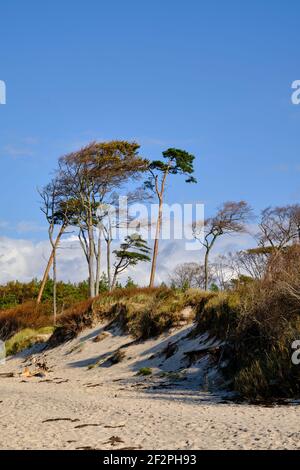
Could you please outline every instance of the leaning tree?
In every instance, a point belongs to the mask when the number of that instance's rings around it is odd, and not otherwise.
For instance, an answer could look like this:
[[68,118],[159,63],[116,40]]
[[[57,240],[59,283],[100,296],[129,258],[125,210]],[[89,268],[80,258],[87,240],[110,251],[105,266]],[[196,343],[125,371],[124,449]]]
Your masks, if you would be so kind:
[[186,151],[174,148],[170,148],[162,153],[164,160],[156,160],[151,162],[148,169],[150,175],[145,184],[147,188],[153,190],[158,200],[158,215],[156,223],[156,228],[153,252],[149,287],[153,287],[155,278],[157,260],[160,234],[162,225],[163,207],[166,184],[167,179],[169,175],[187,175],[186,183],[197,183],[196,179],[192,176],[194,169],[193,164],[195,156],[190,154]]
[[73,219],[74,215],[74,204],[65,193],[64,188],[60,180],[57,176],[52,179],[52,181],[41,189],[38,190],[41,198],[41,210],[44,214],[48,223],[48,234],[51,246],[51,252],[44,273],[41,283],[37,299],[37,305],[41,302],[46,283],[48,278],[51,267],[53,264],[53,302],[54,324],[56,320],[56,255],[59,244],[62,237],[65,232],[67,227]]
[[146,241],[138,234],[134,234],[126,237],[124,242],[121,244],[119,249],[113,252],[116,260],[114,266],[114,273],[112,283],[112,290],[116,285],[118,276],[123,272],[130,266],[136,266],[140,262],[151,262],[150,254],[151,250],[148,246]]
[[[98,291],[97,286],[100,276],[101,239],[96,240],[95,233],[96,228],[100,237],[98,228],[101,221],[98,208],[105,203],[109,203],[111,193],[122,187],[126,183],[139,178],[142,172],[147,170],[149,162],[139,155],[139,146],[136,142],[118,141],[110,142],[94,142],[78,151],[60,158],[58,175],[65,189],[65,193],[77,208],[77,213],[73,218],[73,225],[78,227],[80,241],[88,264],[90,297],[94,297]],[[96,276],[95,273],[95,259],[96,261]]]
[[204,265],[205,279],[205,290],[209,289],[208,288],[209,267],[208,262],[210,253],[217,239],[222,236],[228,234],[246,232],[246,224],[251,217],[252,213],[251,207],[244,201],[234,202],[230,201],[222,204],[215,216],[208,218],[203,221],[199,221],[193,224],[193,234],[195,239],[199,240],[205,249]]

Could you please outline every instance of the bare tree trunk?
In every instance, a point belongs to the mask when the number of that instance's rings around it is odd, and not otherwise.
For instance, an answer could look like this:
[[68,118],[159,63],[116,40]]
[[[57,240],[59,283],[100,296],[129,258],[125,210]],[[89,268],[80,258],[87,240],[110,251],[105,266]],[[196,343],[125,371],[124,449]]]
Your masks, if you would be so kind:
[[205,285],[204,285],[206,292],[208,289],[208,261],[210,248],[206,248],[206,250],[204,262],[204,277]]
[[209,265],[208,260],[209,262],[209,256],[210,252],[214,245],[217,239],[217,235],[215,235],[209,244],[208,242],[207,245],[204,245],[206,249],[204,261],[204,267],[205,285],[205,290],[208,290],[209,282]]
[[52,223],[49,227],[49,237],[53,252],[53,322],[54,326],[56,324],[57,312],[57,272],[56,265],[57,267],[57,262],[56,252],[57,254],[55,243],[53,239],[53,236],[54,226]]
[[53,324],[56,325],[57,311],[57,272],[56,265],[57,267],[56,258],[56,248],[54,248],[53,263]]
[[107,270],[108,286],[110,292],[112,288],[111,275],[111,240],[109,239],[106,240],[107,246]]
[[121,265],[121,259],[120,262],[116,265],[115,266],[113,277],[113,279],[111,285],[111,290],[113,290],[116,286],[118,275],[122,271],[125,269],[120,269]]
[[113,290],[115,288],[117,280],[117,273],[115,270],[115,274],[114,272],[112,283],[111,286],[111,290]]
[[98,244],[96,258],[96,286],[95,291],[97,297],[99,294],[100,275],[101,269],[101,233],[99,233]]
[[49,274],[53,261],[55,253],[55,251],[58,245],[65,228],[64,226],[61,226],[60,230],[54,243],[54,246],[50,255],[44,274],[42,281],[37,299],[37,303],[38,305],[41,301],[42,297],[45,287]]
[[156,227],[156,231],[154,244],[152,261],[150,279],[149,287],[153,287],[155,278],[156,268],[157,258],[158,254],[159,240],[161,228],[162,218],[162,206],[163,202],[160,198],[159,205],[159,212]]
[[95,284],[94,265],[95,249],[94,245],[94,241],[93,226],[89,225],[88,229],[89,247],[88,265],[89,271],[89,283],[90,297],[93,298],[95,297]]
[[81,228],[79,232],[78,237],[79,240],[83,251],[87,262],[88,264],[88,242],[87,242],[84,230]]

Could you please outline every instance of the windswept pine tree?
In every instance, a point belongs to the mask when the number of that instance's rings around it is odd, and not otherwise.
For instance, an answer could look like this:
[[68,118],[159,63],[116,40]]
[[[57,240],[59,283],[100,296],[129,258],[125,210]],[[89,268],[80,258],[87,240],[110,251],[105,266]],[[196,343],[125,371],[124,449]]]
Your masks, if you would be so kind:
[[151,262],[150,254],[151,250],[148,246],[146,241],[138,234],[134,234],[126,237],[124,243],[120,244],[120,249],[114,251],[116,259],[114,266],[114,272],[112,284],[113,289],[116,285],[117,279],[119,275],[123,272],[130,266],[136,266],[140,262]]
[[145,186],[156,194],[158,201],[158,217],[156,223],[156,229],[153,252],[151,271],[149,286],[153,288],[154,284],[159,244],[159,241],[162,225],[163,205],[167,179],[169,175],[183,175],[187,176],[186,183],[196,183],[197,181],[193,176],[194,169],[193,164],[195,156],[183,150],[173,148],[169,148],[161,154],[165,160],[155,160],[150,163],[149,168],[150,178],[145,182]]

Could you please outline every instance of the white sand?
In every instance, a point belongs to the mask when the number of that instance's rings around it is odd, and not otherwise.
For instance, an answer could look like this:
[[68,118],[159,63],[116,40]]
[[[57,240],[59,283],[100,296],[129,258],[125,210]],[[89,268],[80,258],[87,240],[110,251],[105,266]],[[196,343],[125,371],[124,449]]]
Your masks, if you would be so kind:
[[[122,362],[112,365],[109,361],[91,369],[86,366],[100,360],[132,340],[127,336],[123,336],[115,329],[101,342],[93,342],[93,338],[104,329],[99,327],[85,332],[77,339],[45,353],[37,353],[28,357],[24,354],[8,360],[5,365],[0,367],[0,373],[14,372],[15,376],[11,378],[0,377],[0,449],[74,449],[78,448],[111,449],[139,448],[146,449],[300,449],[300,406],[277,406],[270,408],[258,406],[221,403],[224,392],[218,392],[222,384],[215,369],[211,367],[208,356],[203,356],[189,368],[183,352],[213,345],[205,336],[191,339],[185,337],[192,327],[186,327],[166,337],[124,347],[125,357]],[[33,357],[45,359],[51,371],[44,377],[33,377],[25,378],[19,375],[27,364],[32,372],[36,367],[32,361]],[[178,342],[178,351],[166,361],[161,351],[170,342]],[[153,373],[151,377],[136,376],[136,372],[143,366],[151,366]],[[177,371],[176,375],[170,374],[160,377],[161,371]]]

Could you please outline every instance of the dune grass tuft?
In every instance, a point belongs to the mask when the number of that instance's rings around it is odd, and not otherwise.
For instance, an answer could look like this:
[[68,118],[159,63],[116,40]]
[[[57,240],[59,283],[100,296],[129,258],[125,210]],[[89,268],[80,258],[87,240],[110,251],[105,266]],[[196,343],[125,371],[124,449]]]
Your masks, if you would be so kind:
[[23,350],[31,347],[35,344],[43,342],[47,339],[47,336],[52,334],[55,328],[47,326],[49,327],[43,327],[36,330],[29,328],[24,329],[20,331],[14,335],[5,343],[6,351],[7,356],[13,355]]
[[147,376],[152,375],[152,369],[149,367],[143,367],[142,369],[141,367],[137,373],[137,375],[142,376]]

